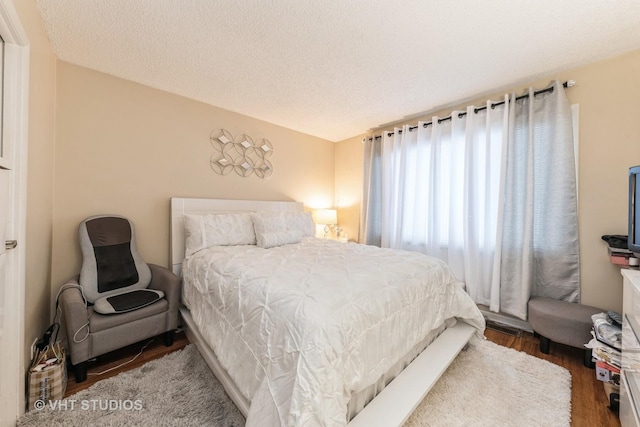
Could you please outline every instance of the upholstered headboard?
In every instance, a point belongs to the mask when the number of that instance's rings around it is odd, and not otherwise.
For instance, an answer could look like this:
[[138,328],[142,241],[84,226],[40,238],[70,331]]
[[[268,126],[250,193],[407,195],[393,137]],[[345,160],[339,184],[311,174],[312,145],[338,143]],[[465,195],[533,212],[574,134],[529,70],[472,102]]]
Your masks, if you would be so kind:
[[203,215],[214,213],[231,213],[265,211],[277,211],[288,210],[303,211],[303,204],[299,202],[287,201],[265,201],[243,200],[213,199],[187,198],[171,198],[171,227],[170,260],[173,272],[180,276],[182,264],[184,259],[185,249],[184,215],[189,214]]

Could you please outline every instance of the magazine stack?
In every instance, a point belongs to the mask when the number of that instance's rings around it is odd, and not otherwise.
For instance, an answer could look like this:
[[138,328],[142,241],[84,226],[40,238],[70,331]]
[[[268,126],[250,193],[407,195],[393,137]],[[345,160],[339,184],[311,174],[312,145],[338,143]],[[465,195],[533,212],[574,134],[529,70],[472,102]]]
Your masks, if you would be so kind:
[[592,316],[593,326],[592,334],[594,338],[585,346],[592,349],[592,356],[596,363],[596,375],[598,380],[603,381],[605,389],[610,401],[610,406],[613,411],[618,409],[620,386],[620,369],[622,365],[622,358],[621,354],[622,342],[622,320],[619,314],[613,311],[606,313],[599,313]]

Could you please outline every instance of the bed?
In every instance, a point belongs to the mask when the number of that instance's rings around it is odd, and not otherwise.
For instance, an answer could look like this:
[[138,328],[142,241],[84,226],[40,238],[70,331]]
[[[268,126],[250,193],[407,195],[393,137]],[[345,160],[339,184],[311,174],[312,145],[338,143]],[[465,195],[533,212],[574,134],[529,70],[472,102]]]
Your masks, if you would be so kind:
[[309,425],[394,426],[404,422],[469,339],[482,339],[485,319],[443,262],[420,254],[314,238],[310,216],[298,202],[171,198],[171,260],[173,270],[183,278],[183,305],[181,312],[188,339],[195,344],[229,395],[247,419],[247,426]]

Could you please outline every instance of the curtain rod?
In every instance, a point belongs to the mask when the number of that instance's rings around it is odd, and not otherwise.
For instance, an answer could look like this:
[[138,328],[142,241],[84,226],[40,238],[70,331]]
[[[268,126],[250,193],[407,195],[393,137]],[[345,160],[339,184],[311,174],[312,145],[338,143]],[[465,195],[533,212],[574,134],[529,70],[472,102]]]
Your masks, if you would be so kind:
[[[555,87],[551,86],[534,92],[534,96],[549,92],[553,92],[554,88]],[[563,87],[567,88],[575,86],[575,80],[569,80],[562,83]],[[451,120],[452,120],[452,115],[447,116],[438,120],[438,124]],[[506,101],[498,101],[490,104],[492,109],[499,105],[503,105]],[[487,109],[487,105],[473,109],[475,114],[479,112]],[[530,97],[528,93],[523,95],[522,95],[515,98],[516,101]],[[409,126],[409,131],[412,131],[420,126],[419,125]],[[461,118],[467,115],[466,111],[458,114],[458,117]],[[433,124],[432,122],[428,122],[421,125],[425,128]],[[388,131],[386,136],[391,136],[396,132],[392,131]],[[382,137],[382,135],[379,135],[372,138],[378,139]],[[370,137],[363,139],[363,142],[368,139],[369,141],[373,139]],[[402,130],[398,130],[399,134],[403,132]]]

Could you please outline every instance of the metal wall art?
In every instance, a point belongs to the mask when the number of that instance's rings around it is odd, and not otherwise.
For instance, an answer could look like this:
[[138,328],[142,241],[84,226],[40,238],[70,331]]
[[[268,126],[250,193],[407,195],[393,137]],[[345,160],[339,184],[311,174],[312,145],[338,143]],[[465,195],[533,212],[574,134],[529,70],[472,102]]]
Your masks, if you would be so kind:
[[219,129],[212,132],[210,139],[214,152],[210,160],[210,164],[213,171],[221,175],[226,175],[234,170],[239,176],[247,177],[254,173],[260,178],[265,178],[270,176],[273,171],[273,167],[271,163],[267,158],[273,153],[273,146],[268,140],[263,139],[256,143],[250,136],[243,134],[234,138],[229,132],[223,129]]

